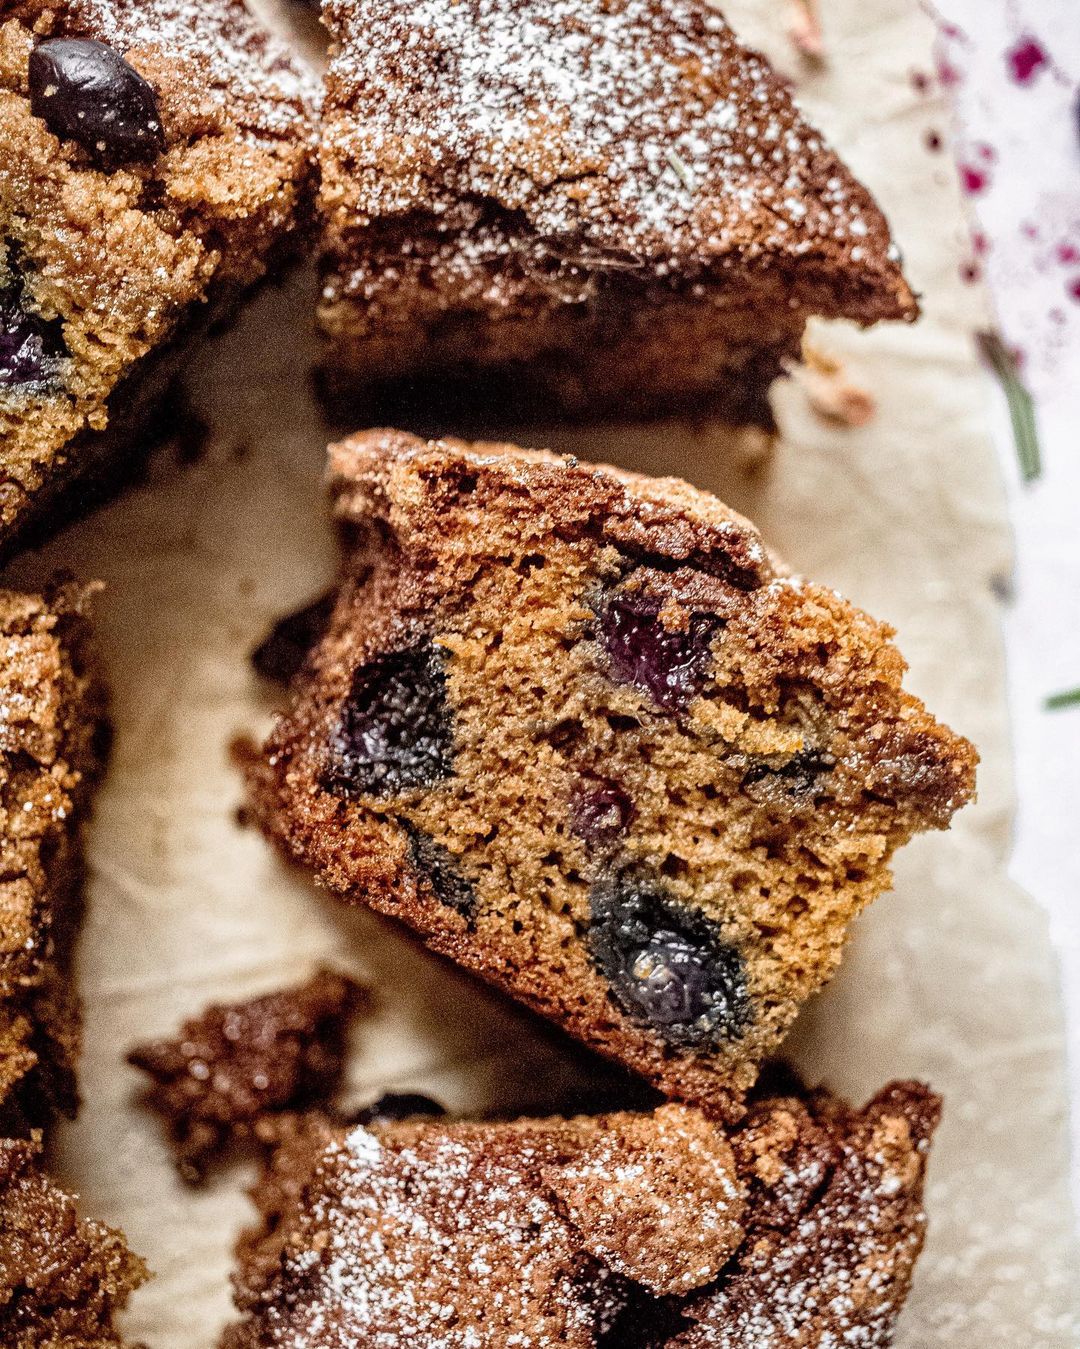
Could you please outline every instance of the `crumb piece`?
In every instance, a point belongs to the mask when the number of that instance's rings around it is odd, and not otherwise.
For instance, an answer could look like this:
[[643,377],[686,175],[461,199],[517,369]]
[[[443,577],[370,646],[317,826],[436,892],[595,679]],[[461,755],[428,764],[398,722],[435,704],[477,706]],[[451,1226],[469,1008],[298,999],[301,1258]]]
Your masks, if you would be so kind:
[[877,411],[876,400],[870,392],[850,380],[840,359],[806,343],[803,349],[804,364],[789,366],[788,372],[805,393],[812,408],[817,414],[829,422],[853,428],[867,426],[874,418]]
[[789,0],[789,13],[788,32],[793,43],[802,56],[814,62],[823,62],[825,57],[825,48],[818,10],[817,0]]
[[[714,1279],[743,1238],[740,1220],[745,1208],[744,1191],[736,1173],[735,1161],[729,1141],[696,1110],[667,1104],[651,1115],[630,1116],[619,1134],[598,1133],[594,1142],[570,1160],[552,1167],[544,1174],[563,1213],[579,1233],[584,1248],[611,1269],[638,1282],[655,1295],[684,1294]],[[695,1220],[688,1226],[685,1215],[692,1212]]]
[[340,1083],[349,1018],[366,1002],[366,990],[349,977],[321,969],[306,984],[232,1005],[213,1004],[198,1017],[184,1022],[178,1038],[136,1045],[126,1059],[154,1079],[146,1095],[147,1104],[167,1120],[180,1174],[192,1184],[203,1180],[210,1162],[231,1142],[251,1137],[259,1120],[273,1114],[312,1107],[326,1102]]

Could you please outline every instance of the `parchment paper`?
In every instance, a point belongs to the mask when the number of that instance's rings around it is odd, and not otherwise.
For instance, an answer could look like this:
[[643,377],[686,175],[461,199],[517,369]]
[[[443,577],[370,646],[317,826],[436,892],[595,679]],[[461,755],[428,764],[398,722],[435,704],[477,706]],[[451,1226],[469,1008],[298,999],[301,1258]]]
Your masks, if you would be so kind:
[[[784,437],[767,472],[741,473],[716,431],[704,426],[532,434],[529,438],[643,468],[681,473],[754,517],[790,562],[897,624],[916,692],[983,750],[979,805],[962,813],[951,833],[917,840],[898,861],[896,890],[858,922],[845,969],[798,1025],[792,1048],[808,1075],[861,1098],[894,1075],[919,1074],[944,1092],[948,1107],[930,1169],[930,1238],[898,1342],[910,1349],[1053,1349],[1080,1343],[1080,1275],[1067,1196],[1061,1019],[1056,974],[1040,910],[1005,878],[1012,794],[995,589],[1009,570],[1009,546],[994,458],[982,425],[986,389],[968,342],[979,302],[957,273],[962,220],[948,169],[921,148],[927,126],[943,124],[941,109],[912,92],[910,71],[929,64],[930,27],[913,0],[822,0],[830,63],[821,73],[799,72],[804,100],[887,206],[927,312],[918,328],[818,335],[879,402],[878,416],[864,430],[831,430],[792,385],[777,394]],[[234,734],[264,729],[270,708],[244,656],[274,616],[319,590],[333,570],[320,490],[325,434],[308,393],[310,274],[253,305],[241,327],[215,344],[194,380],[195,400],[216,429],[206,456],[193,466],[160,460],[147,484],[16,569],[16,579],[34,584],[59,563],[108,582],[98,621],[114,689],[115,753],[91,834],[90,916],[82,944],[81,977],[87,1007],[82,1117],[61,1136],[57,1166],[91,1212],[123,1227],[158,1275],[134,1300],[127,1325],[153,1349],[207,1349],[228,1312],[229,1246],[249,1214],[243,1168],[227,1169],[204,1191],[187,1190],[175,1179],[158,1125],[134,1105],[137,1075],[122,1065],[122,1051],[136,1039],[169,1032],[209,999],[245,996],[303,977],[317,959],[330,958],[369,977],[379,991],[378,1011],[358,1027],[348,1082],[357,1101],[388,1087],[421,1087],[460,1109],[552,1107],[579,1072],[558,1042],[373,919],[332,906],[233,817],[242,792],[227,749]],[[776,0],[731,0],[731,18],[794,69]]]

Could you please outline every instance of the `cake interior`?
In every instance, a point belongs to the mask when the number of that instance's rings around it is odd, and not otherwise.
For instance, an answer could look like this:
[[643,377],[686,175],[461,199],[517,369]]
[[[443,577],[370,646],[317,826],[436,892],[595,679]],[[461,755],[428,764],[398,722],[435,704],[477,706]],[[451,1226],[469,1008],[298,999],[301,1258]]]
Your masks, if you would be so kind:
[[585,530],[563,530],[464,458],[429,490],[421,552],[380,522],[361,545],[295,717],[271,748],[271,772],[281,772],[300,812],[277,826],[332,887],[418,926],[435,949],[459,961],[678,1095],[723,1097],[744,1089],[801,1004],[835,970],[850,919],[888,885],[890,853],[920,828],[943,826],[971,789],[972,752],[898,687],[903,662],[881,627],[826,590],[778,575],[762,584],[746,568],[714,559],[707,570],[613,545]]

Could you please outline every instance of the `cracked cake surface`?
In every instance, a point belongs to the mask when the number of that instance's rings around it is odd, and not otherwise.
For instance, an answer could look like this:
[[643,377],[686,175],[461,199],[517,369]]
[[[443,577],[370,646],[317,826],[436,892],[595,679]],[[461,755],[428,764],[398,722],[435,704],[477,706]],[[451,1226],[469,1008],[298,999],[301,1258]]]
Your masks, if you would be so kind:
[[4,858],[0,888],[0,1134],[22,1133],[28,1126],[46,1126],[58,1111],[73,1115],[77,1100],[75,1068],[79,1039],[79,1014],[68,966],[81,914],[81,839],[92,787],[103,766],[106,733],[104,689],[93,663],[87,614],[94,588],[65,583],[43,597],[0,590],[0,852]]
[[343,579],[328,631],[294,681],[292,704],[249,769],[254,811],[270,835],[337,895],[406,922],[427,944],[678,1098],[731,1114],[800,1006],[836,969],[850,919],[890,883],[889,856],[918,830],[943,827],[973,792],[975,752],[901,687],[904,663],[887,629],[826,588],[786,573],[751,526],[714,498],[676,480],[654,480],[545,453],[373,431],[331,447],[331,494],[347,547]]
[[369,1349],[504,1349],[510,1343],[524,1349],[795,1349],[852,1343],[876,1349],[889,1344],[924,1237],[921,1188],[940,1102],[926,1087],[911,1082],[890,1084],[860,1111],[823,1092],[754,1099],[743,1122],[725,1128],[693,1108],[667,1103],[651,1113],[484,1123],[409,1121],[353,1128],[317,1116],[281,1122],[279,1145],[254,1193],[262,1224],[242,1239],[234,1284],[242,1319],[224,1333],[223,1349]]
[[137,431],[176,370],[193,334],[227,318],[243,293],[280,266],[301,245],[296,229],[309,215],[313,173],[312,100],[304,78],[236,0],[1,0],[0,19],[0,554],[28,537],[51,532],[133,458]]
[[732,420],[772,425],[765,392],[786,358],[796,359],[807,316],[846,317],[860,323],[913,318],[917,310],[880,209],[805,118],[764,57],[740,45],[719,12],[698,0],[425,0],[404,9],[392,0],[327,0],[322,15],[333,36],[320,151],[324,232],[321,314],[324,386],[334,402],[415,377],[517,412],[637,415],[690,407],[715,408]]

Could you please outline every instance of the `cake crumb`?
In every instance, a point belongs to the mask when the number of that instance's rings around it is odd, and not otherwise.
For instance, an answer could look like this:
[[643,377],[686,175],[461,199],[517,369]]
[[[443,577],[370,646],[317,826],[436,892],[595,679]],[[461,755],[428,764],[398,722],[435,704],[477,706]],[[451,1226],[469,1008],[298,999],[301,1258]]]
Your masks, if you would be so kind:
[[272,1115],[326,1105],[341,1082],[349,1019],[368,1003],[368,991],[348,976],[321,968],[307,983],[239,1003],[210,1005],[201,1015],[184,1022],[177,1038],[139,1044],[128,1052],[127,1061],[150,1076],[152,1084],[145,1093],[145,1103],[166,1120],[180,1176],[190,1183],[202,1182],[211,1162],[231,1143],[251,1138],[260,1120]]

